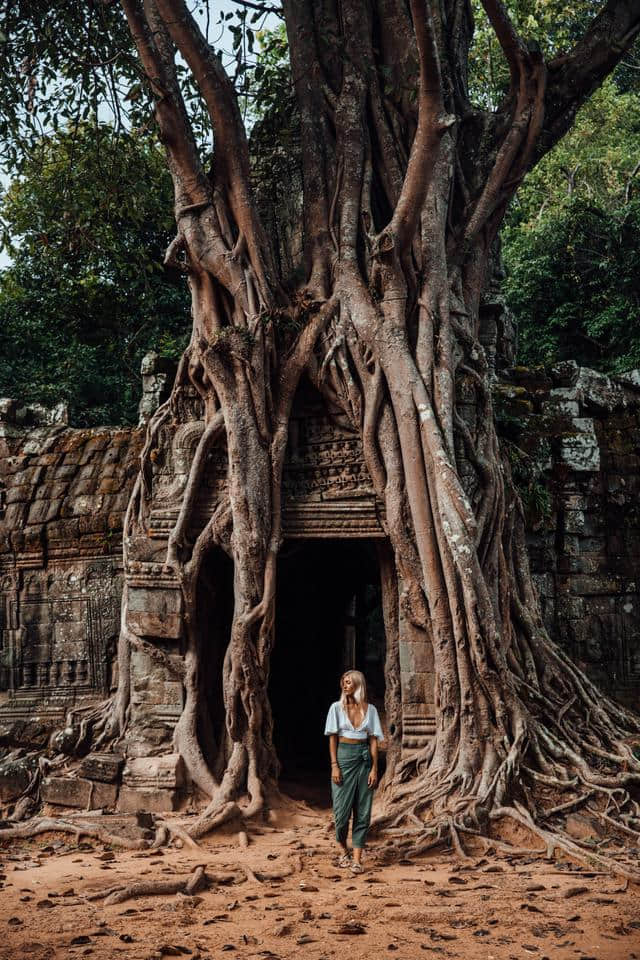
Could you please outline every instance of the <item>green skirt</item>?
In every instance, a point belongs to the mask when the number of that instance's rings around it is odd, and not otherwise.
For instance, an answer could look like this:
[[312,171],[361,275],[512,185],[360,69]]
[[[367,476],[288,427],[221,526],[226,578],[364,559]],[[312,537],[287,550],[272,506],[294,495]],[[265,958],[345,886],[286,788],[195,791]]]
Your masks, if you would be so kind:
[[370,821],[374,790],[368,786],[368,778],[372,764],[368,741],[361,744],[337,743],[337,760],[342,776],[342,782],[339,786],[332,781],[331,785],[336,837],[341,846],[346,844],[350,819],[353,813],[352,843],[355,848],[364,848]]

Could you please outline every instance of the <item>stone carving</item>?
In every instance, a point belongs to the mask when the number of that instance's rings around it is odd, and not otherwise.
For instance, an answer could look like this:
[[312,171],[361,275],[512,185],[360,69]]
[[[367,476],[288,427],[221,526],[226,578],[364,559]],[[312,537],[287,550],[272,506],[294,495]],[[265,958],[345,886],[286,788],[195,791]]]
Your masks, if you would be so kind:
[[176,371],[175,362],[160,357],[156,351],[150,351],[143,358],[141,366],[142,384],[142,397],[138,408],[139,426],[145,425],[156,409],[169,395]]
[[75,430],[65,427],[60,410],[49,413],[27,408],[24,414],[13,401],[1,401],[0,406],[0,484],[4,493],[4,516],[0,511],[0,721],[31,717],[35,711],[46,723],[57,724],[69,707],[103,698],[111,686],[112,663],[119,627],[122,582],[121,541],[122,519],[135,475],[142,436],[140,431],[116,429]]
[[56,576],[43,571],[24,572],[5,594],[4,627],[2,631],[2,678],[0,685],[15,698],[31,693],[37,688],[40,699],[74,701],[77,696],[95,691],[103,694],[109,689],[111,660],[114,651],[119,621],[119,599],[117,592],[121,579],[115,576],[114,563],[108,560],[92,562],[79,572],[74,567],[58,571]]
[[[164,567],[167,539],[178,513],[189,466],[203,429],[200,400],[189,387],[181,391],[176,407],[183,424],[174,434],[160,435],[152,465],[152,500],[147,535],[132,548],[127,571],[120,569],[122,517],[138,467],[143,433],[135,430],[75,430],[21,413],[14,401],[0,401],[0,728],[14,731],[6,743],[21,742],[18,728],[37,711],[46,737],[48,718],[57,722],[66,708],[103,697],[112,682],[110,662],[118,631],[123,572],[129,585],[130,625],[147,646],[132,653],[132,722],[136,732],[128,745],[128,758],[170,753],[171,732],[182,708],[182,688],[178,676],[148,655],[155,643],[168,662],[181,656],[181,595],[174,575]],[[530,553],[548,629],[608,691],[631,703],[640,692],[640,511],[640,373],[612,379],[565,362],[549,371],[507,370],[495,388],[501,411],[520,428],[519,447],[538,462],[540,486],[547,490],[548,512],[531,518]],[[284,533],[286,538],[385,537],[385,516],[368,476],[358,435],[344,422],[331,416],[309,388],[304,388],[292,415],[284,479]],[[400,632],[403,746],[411,751],[433,734],[433,678],[428,641],[403,620]],[[223,447],[210,455],[191,535],[196,535],[226,486],[226,454]],[[476,427],[473,385],[459,383],[459,412],[471,430]],[[156,780],[143,786],[160,806],[174,787]],[[470,496],[477,481],[472,465],[463,465],[462,471]],[[135,804],[133,777],[121,803]]]

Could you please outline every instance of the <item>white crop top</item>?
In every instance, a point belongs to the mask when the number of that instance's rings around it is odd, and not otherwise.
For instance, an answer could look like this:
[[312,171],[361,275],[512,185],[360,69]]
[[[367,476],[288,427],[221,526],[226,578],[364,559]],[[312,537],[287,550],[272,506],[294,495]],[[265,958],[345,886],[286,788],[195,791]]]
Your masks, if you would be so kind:
[[356,729],[352,724],[340,701],[335,701],[329,709],[325,726],[325,735],[335,734],[349,739],[366,740],[372,735],[379,740],[384,739],[377,709],[373,704],[369,704],[362,724]]

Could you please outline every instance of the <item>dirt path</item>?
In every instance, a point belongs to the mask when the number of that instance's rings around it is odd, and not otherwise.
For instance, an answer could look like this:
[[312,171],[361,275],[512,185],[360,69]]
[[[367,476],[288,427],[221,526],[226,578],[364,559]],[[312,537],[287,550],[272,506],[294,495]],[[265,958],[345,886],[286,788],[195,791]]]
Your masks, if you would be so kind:
[[[2,896],[0,900],[0,960],[74,958],[153,960],[166,955],[216,960],[224,953],[232,958],[291,958],[355,960],[392,955],[400,960],[423,957],[495,960],[588,960],[640,960],[640,888],[606,876],[591,874],[570,864],[495,857],[463,862],[446,853],[385,868],[375,864],[375,845],[369,853],[366,873],[356,878],[335,867],[327,813],[299,808],[297,813],[280,814],[275,827],[251,831],[249,848],[242,848],[235,834],[211,837],[198,849],[133,852],[110,851],[98,842],[77,843],[67,836],[50,835],[18,844],[0,844]],[[187,877],[199,863],[211,873],[236,872],[241,882],[215,886],[191,897],[182,894],[148,897],[110,906],[89,898],[94,892],[131,882]],[[251,878],[251,872],[264,876],[294,870],[281,880]]]

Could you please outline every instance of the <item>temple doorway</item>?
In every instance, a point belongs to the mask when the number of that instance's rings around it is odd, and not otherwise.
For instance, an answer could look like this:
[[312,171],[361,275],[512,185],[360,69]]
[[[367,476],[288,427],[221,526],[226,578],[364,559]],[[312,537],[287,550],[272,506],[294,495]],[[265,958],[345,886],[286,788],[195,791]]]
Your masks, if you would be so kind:
[[285,783],[317,785],[328,781],[328,749],[323,730],[329,704],[338,698],[338,684],[341,673],[351,667],[362,670],[368,681],[370,699],[377,707],[384,722],[384,677],[385,643],[377,549],[375,541],[364,539],[310,539],[285,541],[279,557],[275,642],[272,658],[269,690],[274,719],[274,737],[278,756],[282,765],[281,780]]

